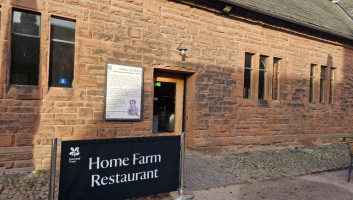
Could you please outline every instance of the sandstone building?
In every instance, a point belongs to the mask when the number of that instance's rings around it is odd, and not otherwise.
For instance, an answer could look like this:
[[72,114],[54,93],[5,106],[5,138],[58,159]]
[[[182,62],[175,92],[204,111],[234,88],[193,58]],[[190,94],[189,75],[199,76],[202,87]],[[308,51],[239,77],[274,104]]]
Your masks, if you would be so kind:
[[[226,153],[320,144],[334,141],[321,137],[325,135],[353,133],[353,22],[342,9],[346,5],[326,0],[261,0],[212,0],[208,1],[190,0],[0,0],[1,17],[0,58],[0,172],[47,167],[50,162],[50,151],[51,139],[69,140],[174,135],[185,131],[188,146],[213,153]],[[104,121],[104,111],[106,72],[106,63],[113,63],[144,67],[141,121]],[[177,48],[182,44],[188,50],[182,56]]]

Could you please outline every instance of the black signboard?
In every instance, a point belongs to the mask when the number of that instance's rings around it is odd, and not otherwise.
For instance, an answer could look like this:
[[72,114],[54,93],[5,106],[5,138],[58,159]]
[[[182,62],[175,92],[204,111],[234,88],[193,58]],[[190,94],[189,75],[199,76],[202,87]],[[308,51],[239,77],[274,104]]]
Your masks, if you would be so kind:
[[156,194],[178,190],[179,184],[180,136],[167,136],[163,137],[125,138],[97,140],[62,141],[59,195],[59,200],[95,200],[99,199],[110,200],[116,200]]

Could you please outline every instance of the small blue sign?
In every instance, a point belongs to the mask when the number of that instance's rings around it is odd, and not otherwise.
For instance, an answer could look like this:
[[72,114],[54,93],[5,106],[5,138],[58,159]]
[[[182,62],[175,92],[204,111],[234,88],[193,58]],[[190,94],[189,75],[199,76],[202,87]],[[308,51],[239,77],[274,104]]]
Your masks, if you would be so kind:
[[60,78],[59,83],[60,84],[64,85],[65,84],[66,86],[67,82],[67,79],[63,78]]

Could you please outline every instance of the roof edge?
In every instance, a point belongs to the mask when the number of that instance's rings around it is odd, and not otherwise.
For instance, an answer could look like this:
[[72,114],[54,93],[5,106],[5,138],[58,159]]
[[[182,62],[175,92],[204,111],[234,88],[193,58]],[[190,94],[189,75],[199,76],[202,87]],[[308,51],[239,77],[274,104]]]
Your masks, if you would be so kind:
[[349,36],[344,34],[332,31],[328,29],[323,28],[309,23],[293,19],[285,16],[279,15],[274,14],[258,8],[247,5],[242,3],[236,2],[229,0],[219,0],[219,1],[233,5],[249,10],[260,13],[266,15],[276,18],[286,21],[296,24],[301,25],[305,27],[320,31],[333,35],[343,38],[353,41],[353,36]]

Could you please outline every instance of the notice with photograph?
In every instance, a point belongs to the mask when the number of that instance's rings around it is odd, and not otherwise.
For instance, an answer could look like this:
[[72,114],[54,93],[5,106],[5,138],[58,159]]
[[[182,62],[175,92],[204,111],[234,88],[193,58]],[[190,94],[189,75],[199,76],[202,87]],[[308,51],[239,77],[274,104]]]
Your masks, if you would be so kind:
[[140,121],[141,119],[142,96],[143,90],[143,68],[141,67],[123,65],[119,64],[107,63],[106,68],[106,81],[105,102],[104,119],[107,120],[135,121]]

